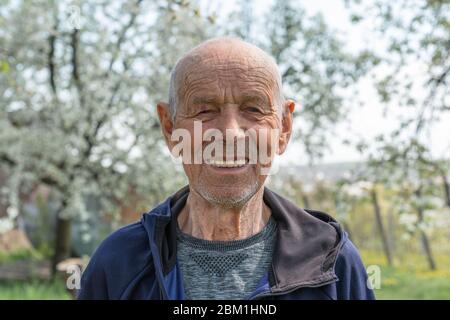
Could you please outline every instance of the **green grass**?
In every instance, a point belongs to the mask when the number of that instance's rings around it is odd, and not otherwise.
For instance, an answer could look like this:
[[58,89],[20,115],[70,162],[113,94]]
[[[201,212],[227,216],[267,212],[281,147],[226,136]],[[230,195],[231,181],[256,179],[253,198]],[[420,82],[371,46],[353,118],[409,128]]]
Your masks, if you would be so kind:
[[[10,280],[0,279],[0,300],[50,300],[71,299],[70,295],[66,290],[64,281],[60,279],[50,280],[32,279],[26,280]],[[45,256],[37,250],[22,250],[11,253],[0,253],[0,265],[14,264],[16,262],[21,261],[34,262],[43,260]]]
[[64,282],[59,280],[48,281],[42,280],[16,281],[18,280],[2,280],[0,283],[0,300],[18,300],[16,299],[25,300],[64,300],[71,299],[70,295],[67,293]]
[[11,253],[8,253],[0,252],[0,264],[8,263],[17,261],[22,260],[41,260],[44,258],[43,254],[35,250],[30,249],[27,249],[23,250],[18,250]]
[[421,300],[432,299],[450,299],[450,255],[436,255],[438,269],[434,271],[429,270],[426,265],[424,256],[419,255],[409,254],[397,260],[393,266],[387,266],[384,258],[379,254],[362,251],[363,260],[366,266],[374,264],[380,266],[381,272],[381,288],[375,290],[377,299],[397,299],[402,300],[417,299]]

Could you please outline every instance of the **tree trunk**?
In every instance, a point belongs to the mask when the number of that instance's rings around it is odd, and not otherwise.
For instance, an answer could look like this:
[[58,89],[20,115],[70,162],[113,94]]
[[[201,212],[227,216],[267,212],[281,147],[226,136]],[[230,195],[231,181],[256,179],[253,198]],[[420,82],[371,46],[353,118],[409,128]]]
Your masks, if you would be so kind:
[[396,244],[396,224],[394,216],[392,210],[388,210],[387,215],[387,226],[388,244],[391,251],[391,252],[395,254],[397,245]]
[[387,261],[388,265],[392,265],[392,256],[390,247],[387,235],[385,231],[382,219],[380,206],[379,203],[378,199],[378,195],[374,187],[371,191],[372,205],[373,203],[374,212],[376,220],[377,228],[380,234],[382,242],[383,248]]
[[442,176],[444,191],[445,200],[446,206],[450,207],[450,184],[444,172],[442,175]]
[[[428,237],[425,232],[424,230],[420,230],[421,243],[426,256],[429,267],[432,270],[436,270],[436,265],[432,252]],[[424,218],[423,209],[419,206],[417,209],[418,219],[418,223],[420,224],[423,220]],[[416,192],[416,196],[420,199],[422,195],[421,189],[419,188]]]
[[56,226],[55,249],[52,264],[52,274],[55,275],[57,270],[56,269],[57,264],[63,260],[69,258],[71,253],[71,219],[64,218],[58,217],[56,222]]
[[431,249],[428,238],[425,232],[423,231],[421,231],[421,238],[422,246],[425,252],[427,259],[428,264],[430,269],[432,270],[436,270],[436,265]]

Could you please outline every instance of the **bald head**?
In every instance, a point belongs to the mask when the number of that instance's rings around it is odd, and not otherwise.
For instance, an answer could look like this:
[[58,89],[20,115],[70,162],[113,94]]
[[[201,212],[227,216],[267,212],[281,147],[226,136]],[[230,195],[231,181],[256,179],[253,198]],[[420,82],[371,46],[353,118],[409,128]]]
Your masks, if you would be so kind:
[[264,51],[257,47],[240,39],[231,37],[220,37],[205,41],[192,49],[179,59],[171,73],[169,92],[169,101],[170,113],[174,120],[179,104],[183,102],[183,96],[188,86],[194,86],[201,81],[208,81],[215,82],[215,85],[223,83],[223,79],[229,79],[235,77],[242,79],[249,78],[259,79],[263,78],[270,90],[273,90],[274,102],[280,108],[284,100],[282,93],[282,82],[278,67],[274,59]]

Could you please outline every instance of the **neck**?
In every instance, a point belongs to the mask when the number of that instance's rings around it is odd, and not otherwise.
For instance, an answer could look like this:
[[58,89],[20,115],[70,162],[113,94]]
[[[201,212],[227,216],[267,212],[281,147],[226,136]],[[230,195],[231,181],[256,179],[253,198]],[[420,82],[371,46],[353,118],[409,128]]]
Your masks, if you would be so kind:
[[271,214],[270,208],[264,203],[263,198],[264,187],[261,187],[249,200],[249,201],[240,207],[234,208],[224,208],[210,203],[198,194],[195,190],[191,189],[186,204],[180,213],[177,218],[181,231],[194,237],[209,240],[229,241],[247,238],[261,231],[268,221]]

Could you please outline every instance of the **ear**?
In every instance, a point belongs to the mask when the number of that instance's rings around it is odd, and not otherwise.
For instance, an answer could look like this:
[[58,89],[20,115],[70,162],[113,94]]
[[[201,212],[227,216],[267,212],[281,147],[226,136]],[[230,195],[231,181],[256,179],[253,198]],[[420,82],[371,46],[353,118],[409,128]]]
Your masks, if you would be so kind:
[[157,105],[157,111],[159,119],[161,125],[161,129],[166,143],[170,150],[172,149],[171,134],[172,136],[173,127],[174,125],[171,116],[169,106],[169,104],[164,102],[159,102]]
[[295,109],[295,102],[291,100],[286,100],[283,106],[282,122],[278,148],[278,154],[280,155],[284,153],[286,149],[291,136],[292,131],[293,117],[293,113]]

